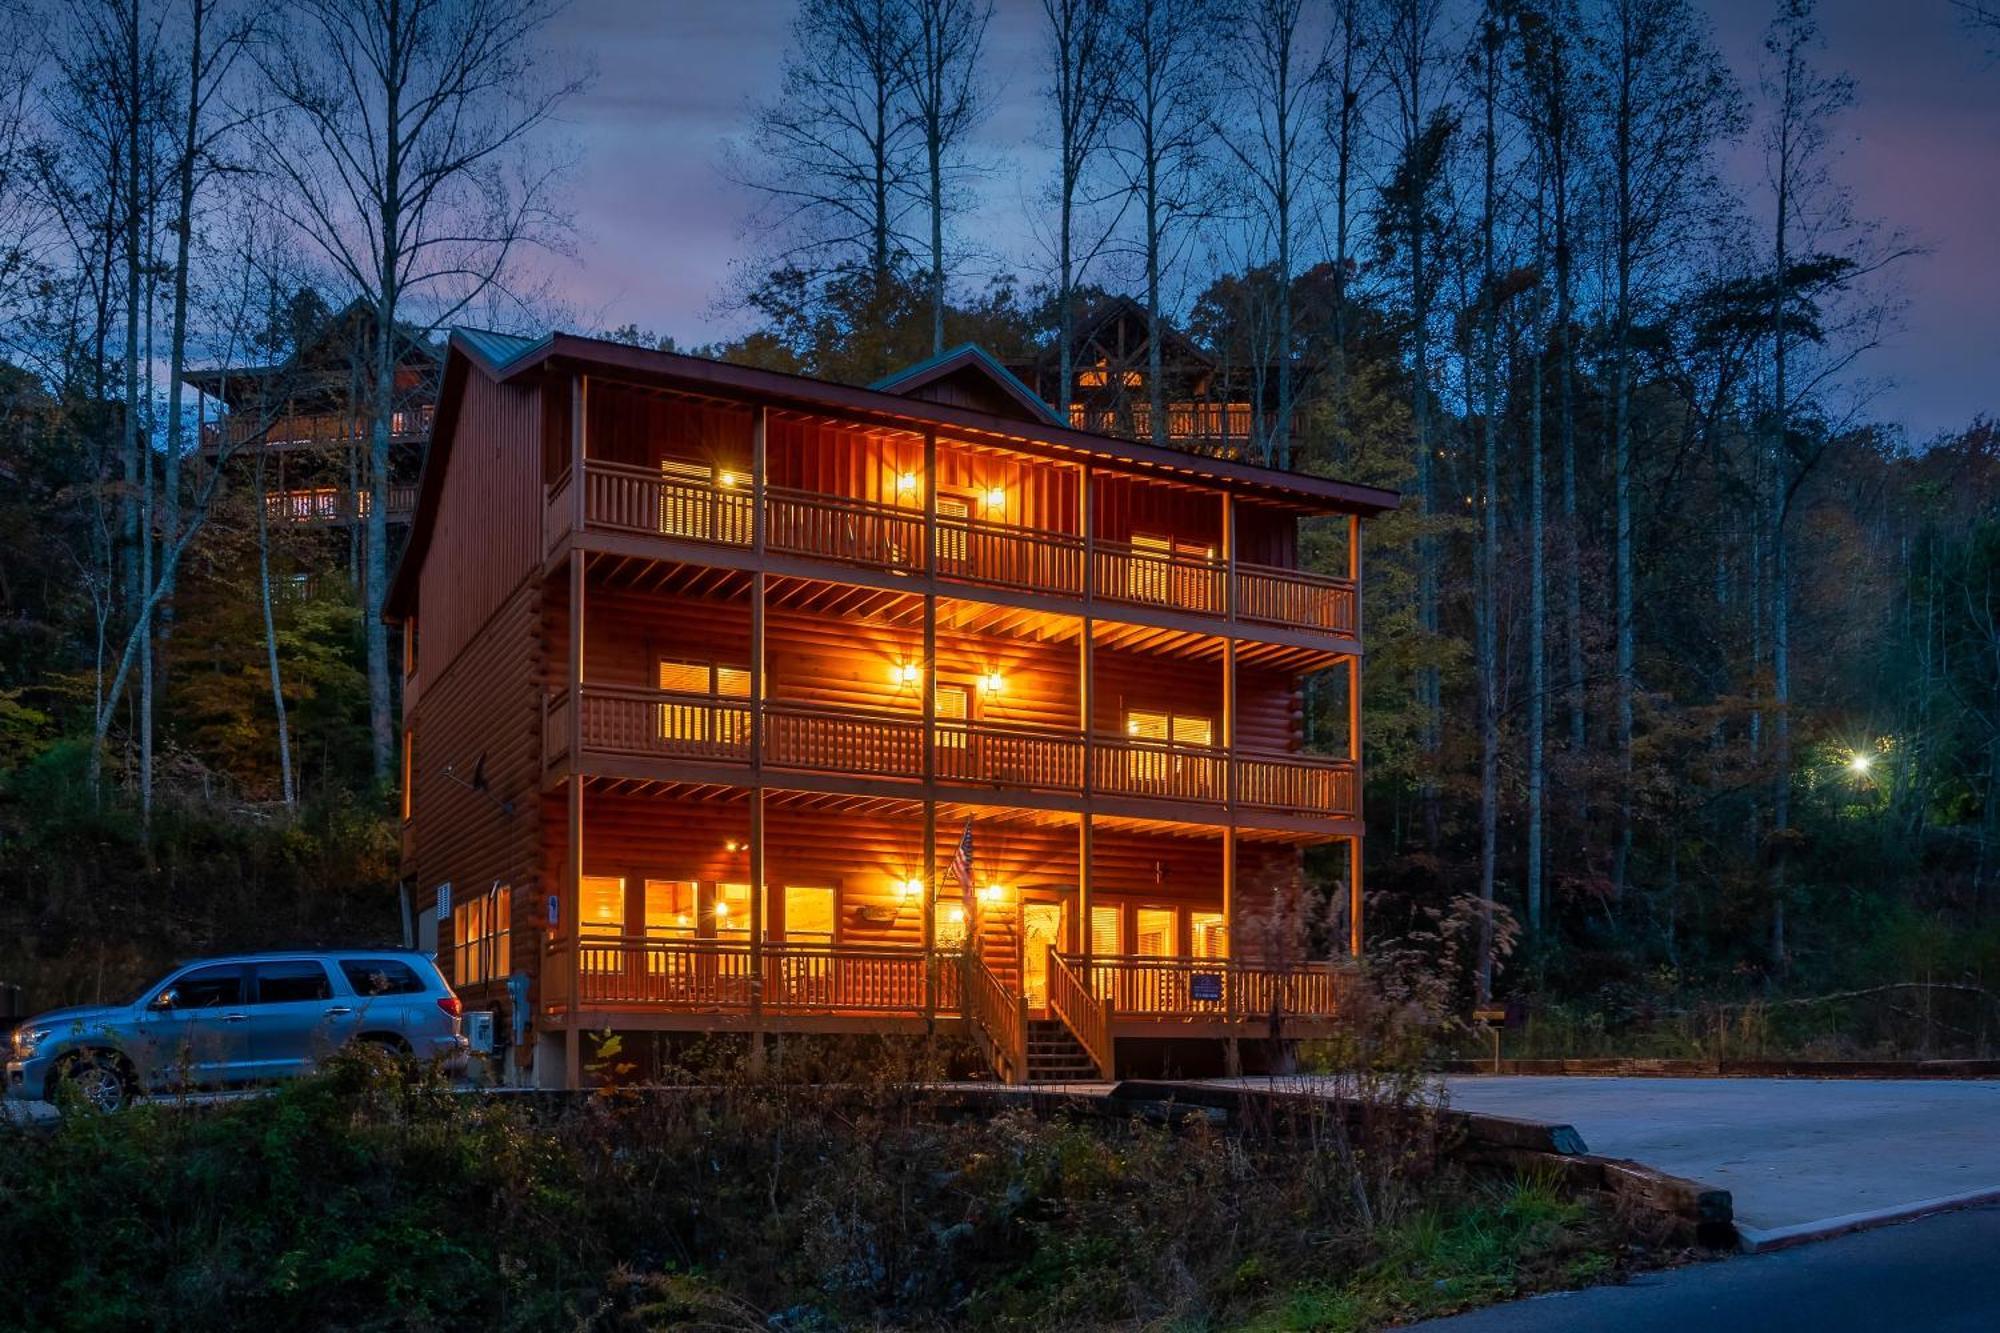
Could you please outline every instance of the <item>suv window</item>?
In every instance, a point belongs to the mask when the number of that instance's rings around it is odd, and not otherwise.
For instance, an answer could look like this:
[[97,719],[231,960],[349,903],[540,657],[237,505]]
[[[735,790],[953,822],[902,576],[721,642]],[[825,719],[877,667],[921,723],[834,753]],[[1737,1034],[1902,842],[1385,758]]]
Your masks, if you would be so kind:
[[237,965],[219,965],[197,969],[182,976],[172,986],[175,996],[174,1005],[175,1009],[203,1009],[239,1004],[242,998],[242,968]]
[[295,960],[256,964],[254,971],[256,982],[256,1002],[262,1004],[317,1001],[331,998],[331,988],[323,965],[313,960]]
[[404,962],[386,959],[342,959],[339,965],[349,984],[357,994],[364,997],[373,996],[423,993],[428,987],[414,969]]

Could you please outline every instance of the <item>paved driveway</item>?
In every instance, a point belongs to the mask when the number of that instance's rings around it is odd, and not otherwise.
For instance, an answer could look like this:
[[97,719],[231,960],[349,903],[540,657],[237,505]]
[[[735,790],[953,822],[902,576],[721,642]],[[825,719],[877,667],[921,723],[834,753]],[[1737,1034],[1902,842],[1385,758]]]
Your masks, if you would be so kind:
[[1753,1245],[1837,1228],[1849,1222],[1922,1210],[1922,1206],[2000,1190],[2000,1082],[1925,1080],[1898,1081],[1477,1076],[1448,1079],[1452,1105],[1463,1109],[1573,1125],[1593,1153],[1631,1159],[1732,1192],[1737,1221]]

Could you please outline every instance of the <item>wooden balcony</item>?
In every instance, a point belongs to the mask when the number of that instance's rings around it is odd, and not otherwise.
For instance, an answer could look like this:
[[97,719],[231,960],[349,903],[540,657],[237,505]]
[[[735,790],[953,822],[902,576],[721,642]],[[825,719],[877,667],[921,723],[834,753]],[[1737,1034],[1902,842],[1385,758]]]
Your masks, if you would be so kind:
[[1350,963],[1306,962],[1284,965],[1249,960],[1144,956],[1093,956],[1058,954],[1057,959],[1108,1012],[1112,1027],[1137,1021],[1156,1023],[1248,1025],[1268,1024],[1275,1013],[1279,1021],[1328,1018],[1340,1013],[1353,977]]
[[[290,450],[352,444],[367,439],[369,427],[367,420],[350,414],[297,414],[265,419],[249,411],[218,420],[202,423],[200,448],[210,453],[256,446],[269,450]],[[425,439],[432,424],[433,406],[424,403],[390,414],[389,432],[392,443],[412,443]]]
[[[366,490],[350,494],[344,487],[309,487],[267,492],[265,496],[266,513],[271,522],[303,526],[344,526],[366,520],[373,507],[373,494]],[[418,486],[411,483],[391,485],[388,489],[387,522],[408,523],[415,510]]]
[[[1079,601],[1090,595],[1110,605],[1351,639],[1358,631],[1358,603],[1352,581],[1316,573],[1238,562],[1233,570],[1221,555],[1171,551],[1101,539],[1091,543],[1074,533],[965,518],[939,518],[933,551],[927,551],[924,518],[920,508],[775,486],[765,491],[765,542],[771,553],[908,576],[928,573],[945,582]],[[696,484],[637,467],[594,461],[585,464],[580,530],[748,550],[754,543],[754,495],[746,481]],[[574,481],[566,472],[546,489],[545,549],[551,553],[578,527]]]
[[[938,721],[929,740],[931,770],[937,784],[1080,797],[1091,795],[1220,807],[1230,803],[1232,767],[1238,807],[1310,818],[1353,819],[1359,807],[1355,765],[1347,760],[1308,754],[1266,754],[1119,736],[973,722]],[[588,684],[580,691],[582,768],[629,759],[749,768],[753,758],[753,707],[749,699]],[[795,774],[921,782],[926,772],[926,738],[922,720],[905,714],[809,707],[769,700],[763,707],[763,768]],[[570,693],[555,689],[544,696],[544,766],[555,768],[569,759]]]
[[[1022,995],[979,959],[955,950],[926,951],[918,946],[768,940],[754,952],[748,939],[584,936],[580,942],[561,937],[548,943],[541,970],[541,1011],[559,1020],[579,1012],[588,1020],[604,1013],[679,1015],[695,1024],[718,1021],[969,1018],[986,1039],[996,1062],[1022,1073],[1027,1005]],[[1050,951],[1048,1010],[1073,1030],[1108,1077],[1116,1036],[1208,1035],[1268,1030],[1274,1019],[1282,1032],[1301,1036],[1341,1014],[1354,978],[1350,963],[1313,961],[1285,965],[1237,959],[1139,956],[1093,957]]]
[[[585,935],[576,959],[576,1008],[583,1010],[664,1010],[716,1015],[764,1013],[799,1015],[921,1018],[932,1013],[956,1014],[960,1002],[956,956],[932,955],[917,947],[767,941],[754,955],[748,940]],[[544,1009],[569,1010],[572,940],[551,941],[542,971]]]

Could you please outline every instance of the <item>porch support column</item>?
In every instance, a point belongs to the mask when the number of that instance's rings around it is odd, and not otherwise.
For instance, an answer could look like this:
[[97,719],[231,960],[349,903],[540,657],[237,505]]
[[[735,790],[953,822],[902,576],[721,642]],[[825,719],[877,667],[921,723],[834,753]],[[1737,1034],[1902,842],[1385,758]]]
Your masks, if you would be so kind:
[[1092,815],[1086,810],[1079,816],[1078,849],[1078,912],[1079,952],[1083,961],[1085,985],[1089,988],[1093,949],[1092,912],[1094,895],[1092,865],[1094,844]]
[[926,799],[924,803],[923,840],[921,879],[922,885],[921,921],[922,939],[925,962],[925,1005],[927,1026],[934,1021],[938,1007],[938,972],[937,939],[935,926],[937,878],[937,813],[935,799]]
[[1237,551],[1236,522],[1233,493],[1224,492],[1221,503],[1221,546],[1224,564],[1224,607],[1227,620],[1233,624],[1237,617]]
[[750,790],[750,822],[749,871],[751,883],[750,922],[750,1017],[753,1036],[753,1062],[761,1066],[764,969],[764,941],[766,882],[766,847],[765,788],[759,780]]
[[1237,834],[1233,824],[1227,824],[1222,831],[1222,912],[1225,924],[1225,945],[1229,959],[1234,961],[1238,957],[1237,936]]
[[573,550],[570,557],[570,595],[568,652],[570,769],[567,790],[568,837],[560,902],[564,905],[558,925],[571,939],[568,954],[568,1011],[566,1015],[565,1085],[572,1090],[581,1087],[580,892],[584,861],[583,789],[586,769],[584,764],[581,684],[585,667],[584,639],[585,621],[585,558],[582,552]]
[[1362,531],[1360,515],[1350,515],[1348,534],[1349,575],[1354,591],[1354,632],[1357,650],[1348,661],[1348,756],[1352,764],[1354,836],[1350,840],[1349,894],[1350,954],[1359,959],[1363,950],[1363,846],[1364,822],[1362,768],[1363,743],[1362,730],[1362,662],[1358,647],[1361,640],[1362,614]]
[[586,435],[588,424],[588,377],[583,375],[572,376],[571,471],[572,532],[582,532],[586,517],[584,464],[588,456]]
[[1094,505],[1091,469],[1086,465],[1081,470],[1080,497],[1083,544],[1083,611],[1079,639],[1078,677],[1079,685],[1079,727],[1082,737],[1083,768],[1080,776],[1086,819],[1095,782],[1094,739],[1094,592],[1095,586]]

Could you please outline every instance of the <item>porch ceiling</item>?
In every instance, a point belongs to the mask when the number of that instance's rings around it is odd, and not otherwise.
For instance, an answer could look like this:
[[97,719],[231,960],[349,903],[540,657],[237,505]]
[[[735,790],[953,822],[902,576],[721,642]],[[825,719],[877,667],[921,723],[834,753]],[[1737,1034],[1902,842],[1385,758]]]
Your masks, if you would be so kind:
[[[767,807],[837,816],[850,815],[921,819],[921,801],[888,797],[794,790],[767,788]],[[747,787],[722,784],[623,779],[595,776],[586,779],[586,792],[602,795],[641,796],[651,799],[725,805],[747,805],[749,792]],[[985,805],[940,801],[937,806],[938,826],[944,830],[969,818],[984,826],[994,825],[1045,828],[1075,828],[1080,816],[1072,811]],[[1221,826],[1103,814],[1093,815],[1093,826],[1099,831],[1115,831],[1209,842],[1221,840]],[[1287,829],[1238,826],[1237,837],[1242,842],[1306,846],[1338,841],[1336,835]]]

